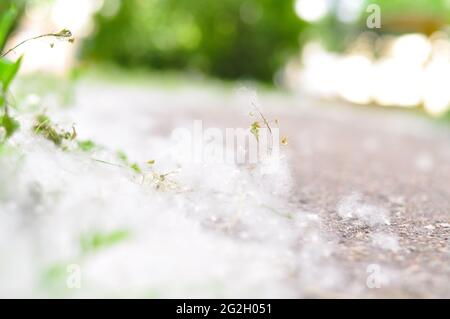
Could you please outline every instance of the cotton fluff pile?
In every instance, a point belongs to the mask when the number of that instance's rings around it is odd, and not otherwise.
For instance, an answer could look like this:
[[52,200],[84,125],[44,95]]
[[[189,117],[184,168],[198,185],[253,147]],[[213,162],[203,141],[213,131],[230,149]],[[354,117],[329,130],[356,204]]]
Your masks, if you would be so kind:
[[[21,118],[22,129],[8,142],[8,148],[0,156],[0,297],[181,297],[185,298],[206,297],[302,297],[316,294],[339,286],[339,270],[328,262],[332,247],[319,235],[320,219],[314,214],[296,209],[287,154],[281,154],[279,158],[267,158],[252,167],[230,163],[210,163],[192,164],[183,160],[171,138],[145,139],[148,153],[165,154],[151,166],[144,163],[150,158],[133,158],[144,168],[141,175],[126,167],[111,165],[118,162],[115,151],[104,148],[88,152],[77,150],[63,151],[44,138],[32,134],[30,119]],[[169,172],[161,186],[156,188],[151,176]],[[73,286],[73,269],[77,270],[79,283]],[[90,235],[93,239],[90,248],[83,244]],[[115,240],[110,239],[117,233],[126,234]]]

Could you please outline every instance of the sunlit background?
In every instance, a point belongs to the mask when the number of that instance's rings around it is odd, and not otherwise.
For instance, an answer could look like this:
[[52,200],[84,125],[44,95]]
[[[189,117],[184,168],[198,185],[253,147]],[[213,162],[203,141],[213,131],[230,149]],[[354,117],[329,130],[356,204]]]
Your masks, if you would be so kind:
[[[437,117],[448,115],[450,107],[450,47],[449,34],[450,0],[389,1],[343,0],[230,0],[214,1],[192,0],[38,0],[32,1],[8,0],[0,4],[1,11],[12,3],[18,7],[21,14],[8,46],[36,35],[69,27],[77,39],[74,45],[62,45],[46,40],[33,42],[17,50],[16,55],[27,53],[22,72],[47,72],[64,75],[74,68],[93,68],[100,64],[113,64],[125,69],[136,69],[154,72],[174,71],[229,80],[253,80],[275,85],[324,99],[340,99],[356,104],[396,107],[424,110],[427,114]],[[373,11],[368,10],[370,4],[377,4],[381,10],[381,27],[371,29],[365,23]]]

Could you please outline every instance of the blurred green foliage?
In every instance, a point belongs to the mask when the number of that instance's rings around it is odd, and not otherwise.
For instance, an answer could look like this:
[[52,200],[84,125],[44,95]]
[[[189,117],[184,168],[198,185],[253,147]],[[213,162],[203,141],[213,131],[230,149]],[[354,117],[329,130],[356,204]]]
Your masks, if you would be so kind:
[[81,251],[84,253],[94,252],[99,250],[105,248],[112,246],[121,242],[131,237],[131,232],[126,229],[119,229],[109,232],[94,232],[82,234],[80,242],[81,244]]
[[431,16],[435,18],[446,17],[444,18],[449,18],[449,13],[450,5],[448,0],[416,0],[412,1],[408,0],[365,0],[366,6],[370,4],[378,4],[382,9],[383,14],[392,15],[412,15],[417,16],[424,15]]
[[[370,4],[376,4],[380,6],[382,18],[382,28],[375,30],[381,33],[388,33],[399,34],[411,32],[417,32],[427,34],[431,34],[436,31],[447,27],[450,20],[450,2],[447,0],[417,0],[413,1],[405,0],[366,0],[366,7]],[[366,13],[359,22],[360,29],[365,28],[366,17],[370,13]]]
[[23,11],[26,0],[0,0],[0,18],[1,16],[0,25],[0,51],[3,51],[8,35],[13,31],[16,26]]
[[[19,123],[9,114],[8,109],[7,93],[10,85],[16,76],[20,66],[22,58],[20,58],[14,62],[7,60],[0,56],[0,110],[2,110],[0,117],[0,127],[2,136],[0,136],[0,145],[15,132],[19,127]],[[18,12],[16,8],[11,6],[0,12],[0,52],[3,47],[18,17]]]
[[[450,21],[450,1],[446,0],[417,0],[413,1],[407,0],[364,0],[362,4],[358,15],[356,19],[351,21],[341,21],[339,17],[339,7],[345,0],[334,0],[332,10],[322,19],[308,26],[305,30],[303,35],[303,39],[321,39],[326,48],[333,51],[344,51],[361,33],[369,31],[379,34],[386,34],[423,33],[429,35],[438,30],[445,31]],[[373,11],[366,11],[370,4],[375,4],[379,6],[381,15],[381,28],[368,29],[366,23],[368,18]]]
[[215,1],[193,0],[105,0],[104,7],[96,17],[96,31],[84,46],[84,56],[92,59],[114,61],[127,67],[134,66],[141,67],[146,66],[156,69],[181,69],[198,71],[227,79],[250,78],[270,82],[276,72],[283,64],[289,56],[298,52],[300,32],[304,24],[294,13],[294,0],[225,0]]

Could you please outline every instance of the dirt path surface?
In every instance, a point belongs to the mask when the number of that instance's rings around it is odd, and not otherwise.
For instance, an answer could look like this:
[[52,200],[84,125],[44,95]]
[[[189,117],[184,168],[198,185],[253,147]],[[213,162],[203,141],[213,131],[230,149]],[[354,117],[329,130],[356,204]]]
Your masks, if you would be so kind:
[[[344,270],[342,288],[332,292],[310,289],[308,297],[450,297],[450,133],[449,128],[408,112],[356,107],[312,100],[297,96],[268,93],[260,95],[260,102],[267,117],[279,119],[282,133],[288,137],[288,154],[295,182],[295,193],[290,200],[301,210],[318,214],[322,221],[320,230],[326,240],[336,244],[329,256],[330,264],[338,263]],[[243,105],[231,93],[193,88],[173,89],[137,88],[102,85],[85,85],[78,88],[77,110],[90,110],[77,117],[80,131],[99,120],[104,121],[106,127],[94,137],[100,140],[116,135],[115,146],[127,147],[127,143],[145,144],[141,137],[146,135],[166,137],[175,127],[189,125],[194,120],[203,120],[203,127],[248,127],[250,122]],[[136,113],[135,122],[121,122],[120,111]],[[372,274],[381,274],[374,282]]]

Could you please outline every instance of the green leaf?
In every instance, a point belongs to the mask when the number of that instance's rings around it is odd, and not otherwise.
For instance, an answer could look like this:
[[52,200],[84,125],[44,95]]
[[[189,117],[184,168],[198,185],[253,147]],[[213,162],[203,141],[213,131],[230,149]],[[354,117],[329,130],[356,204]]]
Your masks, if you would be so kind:
[[17,11],[15,7],[12,7],[6,11],[0,18],[0,50],[3,48],[10,31],[15,20],[17,16]]
[[77,143],[79,148],[83,151],[88,152],[92,150],[96,147],[96,145],[93,141],[89,140],[85,140],[83,141],[78,141]]
[[15,62],[11,62],[4,59],[0,59],[0,82],[1,90],[2,92],[6,92],[13,79],[14,79],[20,67],[21,61],[22,61],[22,57],[21,57]]
[[17,154],[17,149],[14,147],[10,145],[6,144],[0,142],[0,157],[5,156],[10,156],[16,154]]
[[260,126],[259,122],[253,122],[251,126],[250,131],[254,136],[259,143],[259,132]]
[[40,135],[51,141],[57,146],[61,146],[65,137],[62,133],[58,132],[53,126],[51,122],[50,118],[43,114],[39,114],[36,118],[34,126],[33,125],[34,132],[36,135]]
[[67,279],[72,265],[77,265],[82,261],[78,260],[60,260],[44,266],[41,270],[37,281],[38,289],[41,289],[47,293],[51,296],[59,297],[68,293],[67,287]]
[[67,29],[64,29],[62,30],[56,34],[57,37],[68,38],[72,37],[72,33],[71,31]]
[[84,253],[94,251],[114,245],[129,238],[131,234],[129,230],[124,229],[120,229],[108,233],[96,232],[86,234],[82,235],[81,240],[81,248]]
[[130,165],[130,166],[135,173],[141,174],[142,172],[143,171],[141,169],[137,163],[134,163]]
[[43,284],[46,286],[52,286],[59,283],[65,283],[65,278],[67,274],[66,270],[67,268],[67,264],[65,263],[55,263],[44,270],[43,274],[41,279]]
[[13,118],[8,115],[9,114],[4,114],[4,115],[0,117],[0,127],[2,127],[5,129],[6,133],[6,138],[8,138],[15,133],[15,132],[20,126],[18,122]]
[[120,150],[117,151],[117,156],[122,162],[127,163],[128,163],[128,158],[126,154],[124,154],[126,153]]

